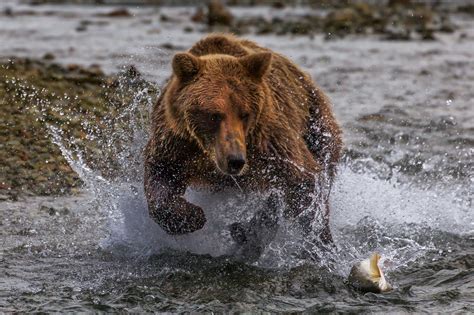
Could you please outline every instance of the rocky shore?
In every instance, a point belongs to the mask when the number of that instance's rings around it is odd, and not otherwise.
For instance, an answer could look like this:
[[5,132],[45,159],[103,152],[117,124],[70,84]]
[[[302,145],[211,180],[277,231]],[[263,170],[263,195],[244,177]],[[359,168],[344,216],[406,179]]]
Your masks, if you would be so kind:
[[[456,26],[450,21],[450,15],[453,8],[440,7],[406,1],[390,1],[388,5],[384,4],[372,4],[364,2],[350,2],[343,6],[332,5],[332,6],[310,8],[305,14],[283,14],[269,18],[264,16],[236,17],[232,15],[231,10],[227,8],[219,1],[210,1],[206,9],[199,7],[191,19],[197,23],[207,23],[209,30],[224,30],[233,32],[237,34],[244,34],[253,33],[261,35],[267,34],[288,35],[312,35],[323,33],[327,39],[341,38],[351,34],[367,35],[371,34],[380,35],[381,39],[392,40],[435,40],[435,34],[440,32],[449,33],[453,32]],[[275,11],[282,10],[286,7],[283,2],[277,2],[281,5],[274,5]]]
[[[118,76],[105,75],[98,65],[87,67],[72,64],[64,66],[53,63],[47,60],[34,60],[26,58],[2,59],[0,66],[0,122],[2,126],[0,133],[0,199],[16,199],[21,195],[54,195],[74,192],[81,184],[79,177],[71,168],[51,135],[53,130],[62,135],[63,139],[67,139],[63,145],[78,148],[84,153],[88,161],[102,170],[105,176],[112,175],[114,167],[113,157],[107,155],[107,151],[103,149],[103,139],[99,136],[102,129],[111,127],[117,114],[125,105],[130,103],[136,88],[142,88],[147,84],[133,68],[128,69]],[[122,87],[125,82],[127,88]]]
[[[213,1],[206,6],[181,8],[149,7],[139,9],[117,6],[47,6],[6,5],[0,14],[9,27],[1,37],[5,43],[3,55],[33,56],[37,59],[4,57],[0,61],[0,121],[4,127],[0,131],[0,199],[15,199],[22,195],[53,195],[72,192],[81,185],[79,178],[69,165],[53,140],[48,124],[63,133],[64,145],[77,148],[105,176],[112,176],[116,169],[118,150],[105,151],[108,142],[119,148],[118,143],[127,141],[126,131],[116,139],[104,139],[100,130],[108,129],[108,134],[118,135],[113,130],[127,126],[127,120],[117,121],[117,114],[129,105],[137,91],[147,88],[151,91],[146,97],[156,98],[159,89],[148,82],[160,82],[168,75],[170,58],[174,52],[184,50],[208,31],[232,31],[250,38],[256,35],[270,47],[287,54],[296,60],[322,83],[338,104],[345,104],[347,96],[354,98],[356,103],[367,103],[356,94],[363,88],[356,83],[363,80],[368,91],[364,95],[384,93],[375,103],[412,101],[423,105],[427,100],[419,87],[436,82],[432,97],[437,103],[449,104],[457,97],[455,104],[459,107],[470,97],[469,90],[462,87],[469,82],[469,53],[465,48],[473,38],[468,18],[472,12],[471,6],[452,8],[414,4],[409,1],[392,1],[392,5],[383,6],[359,2],[342,7],[335,5],[323,7],[309,6],[302,11],[287,4],[271,7],[240,8]],[[366,49],[366,42],[361,42],[356,52],[365,60],[376,58],[395,60],[392,66],[367,63],[362,66],[348,59],[356,42],[370,37],[372,49]],[[414,88],[403,85],[401,79],[393,81],[397,89],[386,89],[379,82],[389,82],[390,70],[399,78],[404,75],[404,80],[413,80]],[[130,68],[117,75],[107,75],[103,73],[116,73],[118,68],[131,63],[136,65],[147,79],[143,79],[136,69]],[[386,79],[375,82],[369,81],[375,67],[380,67],[378,74]],[[140,113],[147,115],[148,100],[139,99]],[[394,54],[380,45],[396,45],[400,53]],[[128,30],[125,34],[110,31],[112,24]],[[346,49],[340,38],[353,35]],[[417,40],[423,40],[423,46],[414,51]],[[407,65],[406,58],[416,58],[417,62]],[[452,51],[443,49],[454,45],[461,47]],[[420,106],[414,113],[422,112],[428,106]],[[28,47],[24,42],[34,42],[35,46]],[[395,41],[381,43],[378,38]],[[29,27],[19,32],[23,23]],[[82,66],[94,62],[101,65]],[[132,49],[137,47],[148,47],[144,50]],[[398,89],[401,96],[392,95]],[[307,51],[300,55],[301,46]],[[280,35],[285,45],[280,45]],[[64,25],[58,33],[58,25]],[[314,35],[314,41],[306,38]]]

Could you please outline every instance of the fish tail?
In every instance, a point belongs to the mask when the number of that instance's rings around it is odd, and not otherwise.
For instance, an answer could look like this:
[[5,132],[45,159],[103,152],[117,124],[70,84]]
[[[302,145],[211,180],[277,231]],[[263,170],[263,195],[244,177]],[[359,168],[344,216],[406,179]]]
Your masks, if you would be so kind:
[[378,278],[382,277],[381,276],[380,267],[379,269],[378,263],[381,257],[378,253],[374,253],[370,258],[370,271],[371,277]]

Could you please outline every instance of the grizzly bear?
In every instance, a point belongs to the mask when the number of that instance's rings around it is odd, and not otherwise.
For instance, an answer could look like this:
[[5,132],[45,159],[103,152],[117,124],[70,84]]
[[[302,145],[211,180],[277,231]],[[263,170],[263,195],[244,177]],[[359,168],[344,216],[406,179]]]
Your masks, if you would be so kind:
[[[144,153],[145,163],[144,186],[150,215],[166,232],[173,235],[189,233],[201,229],[206,221],[203,209],[185,200],[183,196],[187,187],[205,187],[214,190],[237,186],[246,192],[264,191],[277,188],[282,192],[286,218],[295,218],[304,210],[310,207],[322,209],[323,225],[321,237],[324,242],[330,242],[328,193],[335,174],[341,151],[341,130],[332,113],[330,101],[305,72],[284,56],[262,47],[251,41],[224,34],[212,34],[198,41],[189,51],[176,54],[172,61],[172,74],[152,111],[151,120],[151,134]],[[321,191],[327,191],[315,204],[314,196],[321,195]]]

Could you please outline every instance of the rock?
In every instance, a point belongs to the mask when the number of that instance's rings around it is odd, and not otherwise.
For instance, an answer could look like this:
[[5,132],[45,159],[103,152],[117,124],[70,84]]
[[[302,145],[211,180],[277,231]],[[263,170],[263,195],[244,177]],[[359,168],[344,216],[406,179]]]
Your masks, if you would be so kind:
[[474,4],[466,4],[468,5],[459,6],[457,9],[458,12],[463,13],[470,14],[474,15]]
[[[269,34],[274,32],[274,27],[276,23],[275,22],[269,23],[264,20],[257,24],[256,29],[256,33],[260,35]],[[241,28],[239,27],[238,27],[239,29]]]
[[91,64],[87,70],[88,74],[92,75],[93,76],[103,76],[104,74],[103,70],[102,70],[100,65],[96,64]]
[[272,8],[279,9],[284,9],[286,5],[285,5],[284,1],[274,1],[272,4]]
[[205,23],[206,19],[206,16],[203,8],[202,7],[198,7],[195,13],[192,15],[191,20],[196,23]]
[[68,64],[66,67],[68,71],[76,71],[78,70],[80,66],[77,64]]
[[133,15],[125,8],[120,8],[116,9],[107,13],[99,14],[98,15],[98,16],[109,17],[130,17]]
[[283,24],[281,31],[276,34],[280,34],[282,35],[288,33],[295,35],[306,35],[311,33],[312,31],[312,25],[306,21],[302,20],[303,21],[294,21],[288,22]]
[[14,16],[13,11],[11,7],[6,7],[4,10],[4,15],[11,17],[13,17]]
[[411,38],[411,34],[410,30],[407,30],[406,28],[395,25],[386,28],[384,31],[385,36],[383,38],[387,40],[410,40]]
[[79,23],[80,25],[85,26],[89,26],[89,25],[93,24],[93,22],[89,20],[81,20]]
[[408,13],[409,18],[409,22],[414,25],[421,29],[434,22],[435,18],[436,15],[434,11],[427,7],[418,7],[413,11],[411,15],[409,14]]
[[164,43],[159,46],[159,47],[167,50],[179,50],[182,48],[180,47],[179,47],[171,43]]
[[55,55],[51,53],[46,53],[43,57],[44,60],[53,60],[55,59]]
[[345,35],[347,33],[353,33],[359,20],[361,19],[359,13],[353,8],[346,8],[335,10],[329,13],[325,19],[324,24],[324,29],[326,33]]
[[359,13],[359,14],[367,17],[371,17],[374,13],[374,11],[375,11],[373,7],[367,3],[363,2],[358,2],[353,5],[353,9]]
[[43,205],[42,205],[39,210],[39,211],[47,213],[51,216],[68,215],[70,214],[70,210],[69,209],[64,207],[60,209],[54,208],[56,207],[51,207]]
[[31,0],[27,3],[30,5],[41,5],[46,3],[46,1],[44,0]]
[[412,4],[411,0],[389,0],[388,5],[389,7],[400,6],[408,6]]
[[155,28],[151,29],[146,32],[149,34],[159,34],[161,33],[161,29]]
[[87,30],[87,26],[85,25],[80,25],[74,29],[78,32],[83,32]]
[[42,205],[39,210],[42,212],[48,213],[50,216],[54,216],[59,215],[59,213],[55,208]]
[[387,119],[385,115],[378,113],[374,113],[376,114],[370,114],[364,115],[358,118],[357,121],[364,122],[374,121],[377,122],[383,122],[387,121]]
[[420,71],[419,74],[421,76],[426,76],[431,75],[431,72],[429,70],[425,69],[424,69]]
[[137,68],[133,65],[129,65],[125,70],[123,74],[124,74],[124,76],[130,79],[136,79],[141,77],[141,74]]
[[26,229],[22,229],[17,232],[19,234],[17,235],[26,236],[32,236],[37,234],[37,231],[34,229],[24,228]]
[[456,28],[456,27],[450,20],[448,16],[443,16],[445,15],[441,16],[441,24],[438,31],[448,33],[453,33]]
[[428,29],[424,29],[421,33],[421,36],[423,40],[433,40],[437,39],[435,38],[433,29],[432,29],[426,28]]
[[221,1],[217,0],[211,0],[208,5],[208,9],[207,22],[209,26],[222,25],[227,26],[231,26],[233,21],[233,16],[227,8],[223,5]]

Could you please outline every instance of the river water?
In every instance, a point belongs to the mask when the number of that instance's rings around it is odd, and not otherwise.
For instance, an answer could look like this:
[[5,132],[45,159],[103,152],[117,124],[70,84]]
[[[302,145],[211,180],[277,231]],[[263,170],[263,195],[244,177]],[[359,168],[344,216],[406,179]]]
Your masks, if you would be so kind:
[[[460,30],[431,42],[390,42],[371,37],[350,37],[342,40],[326,41],[322,37],[248,36],[261,44],[287,55],[311,74],[333,100],[335,113],[344,129],[345,153],[331,198],[332,210],[331,224],[337,248],[324,254],[310,247],[290,223],[283,222],[275,238],[256,262],[236,261],[234,247],[226,228],[228,224],[251,215],[260,202],[233,192],[215,194],[187,191],[187,198],[203,206],[209,219],[206,228],[190,235],[175,237],[166,236],[148,217],[141,182],[140,151],[147,139],[138,107],[132,101],[124,115],[130,122],[127,150],[118,153],[122,175],[114,180],[106,179],[67,145],[72,139],[65,138],[54,126],[50,126],[52,140],[56,142],[85,183],[82,195],[65,197],[31,197],[18,201],[1,201],[0,311],[40,312],[91,311],[187,311],[210,312],[242,311],[293,312],[474,312],[474,103],[474,21],[462,16],[455,18]],[[187,49],[204,34],[197,31],[183,32],[185,26],[197,27],[188,21],[192,8],[130,8],[133,17],[112,19],[96,15],[110,11],[112,7],[60,5],[31,7],[9,0],[1,4],[23,14],[0,17],[0,55],[38,57],[52,52],[60,63],[100,64],[110,74],[131,63],[159,88],[169,72],[169,61],[175,51]],[[395,290],[385,294],[362,294],[353,290],[345,281],[352,265],[375,251],[381,253],[383,267]],[[113,139],[121,132],[112,128],[104,134]],[[171,16],[171,22],[160,21],[159,14]],[[237,9],[236,14],[251,14],[250,9]],[[262,14],[273,14],[270,9],[261,8]],[[144,89],[136,98],[147,97]],[[103,151],[118,150],[111,145]]]

